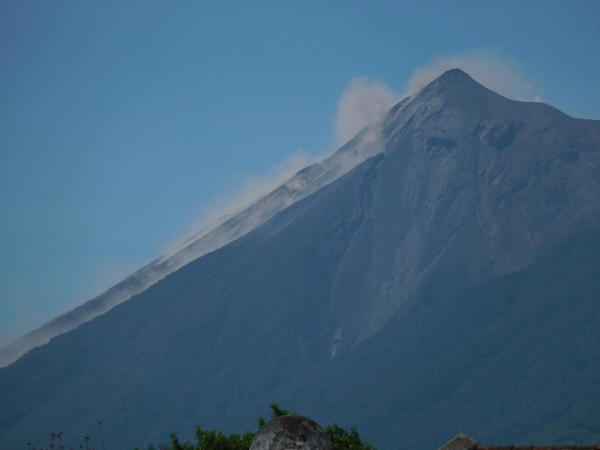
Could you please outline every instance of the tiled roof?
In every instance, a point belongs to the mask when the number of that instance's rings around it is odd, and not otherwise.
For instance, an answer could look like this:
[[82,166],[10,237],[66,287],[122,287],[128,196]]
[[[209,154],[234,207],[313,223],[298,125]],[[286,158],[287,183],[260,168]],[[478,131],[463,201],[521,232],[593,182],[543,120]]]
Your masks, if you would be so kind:
[[568,446],[570,445],[562,446],[494,446],[482,445],[478,444],[473,447],[469,450],[600,450],[600,445],[592,446]]
[[479,444],[478,442],[471,437],[463,433],[460,433],[452,439],[438,450],[600,450],[600,445],[582,446],[569,445],[549,446],[538,446],[534,445],[518,446],[509,445],[507,446],[492,446]]

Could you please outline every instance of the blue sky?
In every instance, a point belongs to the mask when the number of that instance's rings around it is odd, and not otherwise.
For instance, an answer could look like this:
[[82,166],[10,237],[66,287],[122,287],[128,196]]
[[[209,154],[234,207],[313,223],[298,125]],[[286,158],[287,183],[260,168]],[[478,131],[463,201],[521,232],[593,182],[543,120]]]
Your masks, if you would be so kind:
[[402,93],[415,71],[454,54],[466,60],[475,53],[519,74],[511,83],[523,81],[531,92],[573,116],[600,119],[600,1],[553,1],[289,2],[35,1],[1,0],[0,5],[0,319],[0,344],[84,301],[157,255],[192,229],[204,215],[248,189],[254,179],[274,174],[299,148],[316,155],[333,148],[338,100],[353,79],[366,76]]

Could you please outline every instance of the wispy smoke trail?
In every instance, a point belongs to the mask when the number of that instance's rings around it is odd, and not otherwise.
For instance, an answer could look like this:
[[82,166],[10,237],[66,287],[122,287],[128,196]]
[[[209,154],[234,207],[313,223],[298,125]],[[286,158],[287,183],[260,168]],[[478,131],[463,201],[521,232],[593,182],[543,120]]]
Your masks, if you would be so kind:
[[389,87],[380,81],[370,80],[365,77],[359,77],[352,80],[342,94],[337,103],[337,112],[335,120],[335,127],[336,143],[340,145],[346,142],[354,136],[365,127],[374,123],[385,115],[389,109],[401,100],[400,95],[395,92]]

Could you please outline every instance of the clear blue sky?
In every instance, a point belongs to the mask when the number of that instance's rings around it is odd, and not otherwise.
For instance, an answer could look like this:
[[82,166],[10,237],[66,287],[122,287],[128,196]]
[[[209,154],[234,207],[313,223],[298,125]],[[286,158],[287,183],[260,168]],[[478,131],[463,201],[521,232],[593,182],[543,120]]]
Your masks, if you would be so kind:
[[317,154],[332,145],[332,122],[338,98],[351,79],[360,75],[379,80],[401,91],[415,69],[437,57],[481,50],[507,55],[534,82],[544,100],[577,117],[600,118],[600,1],[400,1],[292,2],[36,1],[0,0],[0,344],[75,305],[152,258],[184,233],[205,209],[239,187],[243,180],[270,170],[300,147]]

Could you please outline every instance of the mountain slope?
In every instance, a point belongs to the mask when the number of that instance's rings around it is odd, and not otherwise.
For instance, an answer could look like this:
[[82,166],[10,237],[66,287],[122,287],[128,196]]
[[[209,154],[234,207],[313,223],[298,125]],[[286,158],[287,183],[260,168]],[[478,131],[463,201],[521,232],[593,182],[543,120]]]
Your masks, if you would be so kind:
[[362,433],[383,449],[435,449],[461,430],[491,445],[589,444],[600,442],[600,386],[597,381],[600,370],[600,263],[600,232],[576,236],[542,256],[539,261],[520,271],[481,282],[457,295],[447,296],[434,289],[424,292],[423,301],[407,312],[394,317],[383,332],[314,373],[309,381],[303,380],[298,387],[302,392],[285,400],[320,420],[333,420],[359,426]]
[[[390,111],[381,125],[377,154],[344,175],[276,213],[250,233],[187,264],[123,304],[34,350],[0,372],[0,448],[10,448],[62,429],[68,438],[95,433],[95,419],[103,419],[112,448],[126,448],[165,438],[170,431],[192,431],[195,423],[232,431],[250,427],[268,402],[275,400],[322,421],[336,420],[365,429],[368,439],[386,448],[399,448],[394,439],[401,434],[408,448],[432,448],[460,430],[498,443],[503,436],[520,440],[563,427],[564,437],[583,426],[578,418],[592,409],[593,396],[583,397],[579,392],[596,392],[590,372],[596,368],[598,335],[594,328],[600,314],[596,280],[600,270],[596,254],[575,251],[598,248],[587,233],[600,230],[600,122],[573,119],[546,105],[511,101],[486,89],[459,70],[451,70]],[[527,325],[540,321],[551,327],[516,333]],[[556,366],[559,380],[540,376]],[[524,349],[533,349],[531,359],[524,358]],[[554,353],[546,345],[561,344]],[[566,273],[564,285],[556,274]],[[355,141],[359,148],[370,140]]]
[[53,337],[73,329],[83,323],[109,310],[120,303],[143,291],[171,273],[205,254],[215,250],[246,234],[269,219],[275,214],[333,181],[369,157],[381,152],[381,141],[377,138],[378,124],[365,129],[334,154],[320,162],[311,165],[301,170],[272,191],[246,206],[220,217],[216,222],[201,229],[166,253],[130,275],[98,296],[63,314],[16,340],[0,348],[0,367],[7,366],[29,350],[46,343]]

